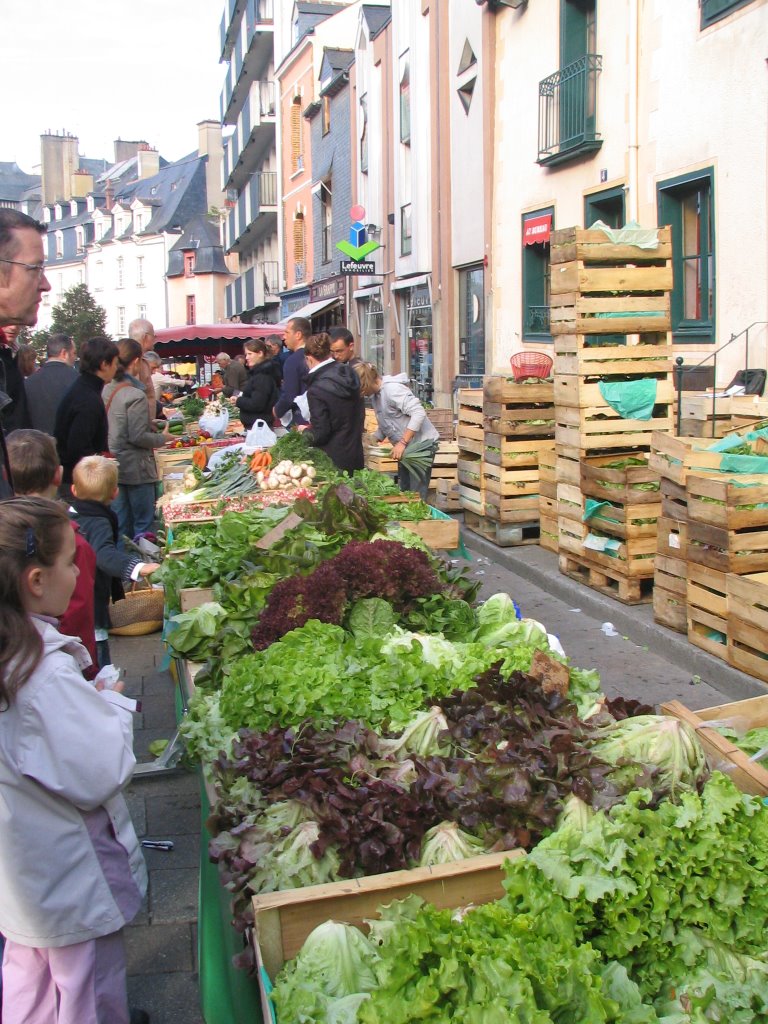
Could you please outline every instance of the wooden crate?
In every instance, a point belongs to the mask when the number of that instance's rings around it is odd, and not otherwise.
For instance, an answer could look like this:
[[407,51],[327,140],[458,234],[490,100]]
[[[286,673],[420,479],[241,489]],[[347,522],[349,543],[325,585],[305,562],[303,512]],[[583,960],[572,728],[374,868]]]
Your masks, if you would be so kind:
[[455,426],[453,413],[451,409],[429,409],[426,416],[437,430],[441,441],[447,441],[452,442],[455,438]]
[[[687,632],[686,608],[687,604],[687,577],[688,563],[683,559],[657,554],[654,563],[654,616],[657,621],[681,632]],[[656,597],[657,591],[663,592],[659,602],[659,612],[665,611],[657,617]]]
[[[556,374],[554,378],[555,402],[558,412],[558,422],[561,408],[601,410],[619,416],[601,395],[599,382],[586,382],[582,377],[575,375]],[[674,394],[671,374],[638,374],[637,380],[642,376],[655,377],[657,381],[656,396],[656,405],[672,405]]]
[[698,437],[706,441],[722,438],[731,432],[731,422],[730,418],[714,420],[701,420],[690,418],[681,418],[678,428],[683,435]]
[[573,484],[580,487],[581,479],[581,459],[578,455],[574,458],[569,455],[564,455],[559,445],[556,449],[557,454],[556,459],[556,479],[558,483],[563,482]]
[[[556,262],[560,255],[551,248],[552,261],[550,282],[551,296],[574,296],[574,299],[596,293],[629,293],[618,297],[625,303],[614,310],[600,308],[606,312],[627,312],[626,297],[633,297],[652,298],[647,293],[660,293],[672,291],[673,283],[673,273],[671,259],[660,259],[660,265],[631,265],[595,266],[582,259]],[[611,324],[612,332],[634,333],[643,328],[624,326],[632,322],[633,318],[615,317],[617,318],[601,318],[597,326],[602,329],[602,333],[608,333],[603,326],[606,319]],[[648,303],[643,309],[629,311],[641,313],[637,320],[657,320],[661,317],[642,317],[642,312],[658,312]]]
[[629,540],[643,537],[657,539],[657,523],[661,510],[661,504],[624,504],[617,502],[611,502],[609,507],[602,507],[586,521],[590,527],[614,537]]
[[542,450],[539,454],[539,473],[541,482],[547,482],[556,483],[557,478],[556,474],[557,460],[557,455],[554,448]]
[[652,442],[652,435],[661,431],[671,431],[673,426],[672,404],[660,404],[655,407],[653,415],[647,420],[635,420],[622,418],[610,406],[604,405],[577,408],[557,406],[555,437],[559,450],[568,449],[571,453],[582,452],[588,455],[596,449],[607,450],[641,448],[648,450]]
[[468,452],[480,456],[484,456],[485,442],[485,433],[482,424],[474,425],[460,419],[457,426],[457,442],[460,453],[464,453]]
[[557,516],[559,551],[567,552],[581,558],[584,551],[584,542],[589,532],[589,528],[579,518],[563,515],[561,506],[558,510],[558,518]]
[[652,594],[652,578],[629,577],[609,566],[604,566],[593,561],[561,550],[559,558],[559,568],[561,573],[625,604],[637,604],[650,602]]
[[368,449],[365,453],[365,467],[383,473],[397,473],[398,463],[389,456],[374,454]]
[[687,634],[689,642],[724,661],[728,661],[728,649],[727,638],[728,624],[727,620],[701,608],[689,605],[687,609],[688,625]]
[[544,494],[540,490],[539,497],[539,506],[540,514],[548,518],[556,521],[558,514],[558,503],[556,497],[552,498]]
[[459,524],[457,520],[437,518],[413,521],[401,521],[399,525],[418,535],[429,547],[436,550],[443,549],[452,550],[457,548],[459,544]]
[[486,403],[484,415],[484,430],[514,439],[525,437],[535,437],[539,438],[554,437],[555,418],[553,405],[542,407],[508,406],[498,403]]
[[[504,895],[505,862],[525,855],[520,850],[479,856],[444,865],[395,872],[260,895],[253,897],[254,922],[253,935],[258,967],[263,967],[272,983],[286,962],[297,955],[310,932],[324,922],[332,920],[346,923],[365,930],[365,922],[374,918],[378,907],[415,894],[438,909],[459,908],[496,901]],[[272,1019],[271,1006],[261,987],[265,1022]]]
[[661,713],[680,719],[692,727],[705,750],[711,766],[725,770],[729,777],[742,792],[760,796],[768,795],[768,769],[753,761],[730,740],[707,724],[716,722],[729,723],[742,733],[757,728],[768,726],[768,695],[694,711],[689,709],[678,700],[661,704]]
[[658,554],[678,559],[686,560],[687,548],[687,521],[681,521],[662,516],[657,520],[657,550]]
[[[618,453],[614,456],[589,457],[580,461],[580,480],[582,492],[590,498],[635,505],[642,504],[658,505],[660,498],[659,476],[649,465],[647,456],[625,455]],[[643,459],[643,465],[621,464],[629,459]],[[655,485],[653,490],[647,489],[649,485]]]
[[650,466],[657,471],[662,478],[668,479],[679,485],[685,485],[688,473],[692,471],[719,471],[722,457],[719,453],[702,450],[705,446],[700,438],[680,436],[675,436],[666,429],[654,431],[651,438]]
[[557,553],[559,549],[558,524],[556,517],[551,515],[544,515],[542,510],[540,510],[539,525],[539,545],[551,551]]
[[214,592],[213,588],[205,587],[193,587],[179,589],[179,599],[180,611],[184,613],[214,600]]
[[[668,293],[654,294],[595,295],[572,289],[557,293],[553,293],[550,298],[550,330],[553,336],[583,334],[598,335],[642,335],[645,342],[650,337],[654,337],[661,343],[666,343],[666,337],[671,329],[670,298]],[[553,276],[557,268],[552,267]]]
[[678,521],[687,521],[688,515],[687,493],[684,485],[678,484],[665,477],[660,477],[660,490],[663,516]]
[[452,481],[444,479],[439,479],[435,482],[434,493],[430,503],[442,511],[447,512],[454,512],[461,510],[459,487],[458,481]]
[[479,515],[465,508],[464,517],[464,525],[467,530],[480,536],[499,547],[506,547],[538,543],[539,533],[539,522],[502,522],[485,515]]
[[511,440],[506,437],[485,431],[483,450],[482,454],[487,463],[505,468],[514,467],[538,466],[539,453],[544,450],[553,449],[555,445],[554,439],[535,439]]
[[722,572],[732,572],[740,575],[768,571],[768,529],[752,530],[731,530],[705,523],[688,520],[686,554],[687,560]]
[[[482,394],[484,403],[498,403],[508,405],[514,404],[526,406],[551,405],[554,401],[553,386],[551,382],[517,382],[513,378],[501,376],[489,376],[484,379]],[[461,389],[459,393],[460,397],[464,393]]]
[[557,483],[556,488],[558,515],[582,523],[585,507],[585,499],[578,485],[567,483]]
[[702,609],[724,620],[728,617],[726,586],[727,574],[703,567],[694,563],[687,563],[687,578],[686,599],[689,606]]
[[763,420],[768,419],[768,398],[756,395],[745,395],[743,396],[733,396],[730,400],[731,423],[734,430],[740,430],[744,427]]
[[733,666],[768,683],[768,572],[740,576],[726,574],[729,660]]
[[667,373],[673,370],[673,350],[671,338],[665,331],[657,335],[640,335],[640,342],[633,344],[599,344],[599,336],[588,334],[562,334],[554,337],[554,370],[556,374],[576,375],[582,377],[624,374]]
[[[588,548],[583,548],[582,557],[614,575],[621,575],[631,578],[654,578],[654,559],[656,555],[657,542],[655,535],[630,538],[621,540],[614,556]],[[601,529],[597,530],[593,528],[591,532],[600,535],[608,532]]]
[[612,243],[603,230],[570,226],[553,231],[550,240],[553,263],[565,262],[578,259],[585,262],[610,266],[619,263],[629,263],[639,265],[672,259],[672,240],[671,227],[667,226],[660,227],[657,232],[658,246],[647,250],[634,245]]
[[459,501],[462,508],[467,509],[481,515],[485,513],[485,491],[484,462],[481,456],[460,451],[457,463],[457,470]]
[[158,474],[162,478],[168,471],[193,466],[193,454],[196,448],[192,446],[176,449],[170,448],[160,448],[154,449],[154,456]]
[[485,516],[500,522],[535,524],[538,520],[539,510],[539,480],[538,468],[518,469],[508,469],[483,462]]
[[768,527],[768,483],[764,475],[701,475],[691,471],[686,479],[686,490],[688,514],[691,521],[712,524],[730,530]]

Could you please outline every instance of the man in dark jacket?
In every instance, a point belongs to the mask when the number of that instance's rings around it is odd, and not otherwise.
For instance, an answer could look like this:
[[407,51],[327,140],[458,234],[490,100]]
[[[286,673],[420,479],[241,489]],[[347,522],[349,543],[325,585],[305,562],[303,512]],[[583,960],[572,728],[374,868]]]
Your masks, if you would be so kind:
[[307,393],[311,424],[305,433],[312,445],[324,451],[339,469],[350,472],[364,467],[364,457],[362,441],[365,413],[365,406],[358,375],[349,365],[334,360],[330,353],[331,340],[326,332],[309,337],[306,348],[306,357],[309,368],[309,385]]
[[43,293],[52,289],[45,274],[43,240],[47,230],[45,225],[18,211],[10,209],[0,209],[0,361],[2,365],[0,388],[5,394],[0,396],[2,424],[0,428],[0,498],[12,496],[12,484],[3,431],[28,426],[24,386],[13,349],[7,342],[2,328],[9,325],[34,327]]
[[28,378],[25,383],[29,413],[33,428],[53,436],[57,409],[64,395],[77,379],[78,375],[74,367],[77,355],[75,346],[71,338],[65,334],[55,334],[50,336],[47,346],[47,360],[39,370]]
[[57,412],[54,431],[63,471],[62,493],[68,495],[72,480],[72,472],[76,464],[85,456],[104,454],[108,449],[108,424],[106,410],[101,396],[104,385],[113,379],[118,365],[118,347],[110,340],[99,336],[84,343],[80,355],[80,375],[63,397]]
[[284,336],[285,346],[291,352],[283,366],[283,381],[279,397],[274,410],[276,417],[282,420],[288,412],[293,412],[293,423],[298,424],[306,423],[294,405],[296,397],[307,391],[308,371],[305,356],[305,344],[311,333],[311,325],[308,319],[300,317],[293,317],[286,326]]

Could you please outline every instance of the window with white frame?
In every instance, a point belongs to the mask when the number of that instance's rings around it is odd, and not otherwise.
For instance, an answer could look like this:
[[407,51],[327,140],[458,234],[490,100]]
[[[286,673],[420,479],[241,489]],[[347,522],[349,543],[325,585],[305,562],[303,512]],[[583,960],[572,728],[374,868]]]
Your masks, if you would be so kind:
[[124,288],[124,261],[123,257],[118,257],[116,264],[117,277],[117,281],[116,288]]
[[83,252],[85,247],[85,233],[83,227],[78,226],[76,229],[76,247],[78,253]]
[[407,49],[399,58],[399,94],[400,116],[400,142],[410,145],[411,135],[410,75],[410,55]]
[[63,232],[57,231],[55,234],[55,238],[56,258],[63,258]]
[[126,311],[125,307],[121,306],[117,308],[117,333],[120,335],[124,335],[126,330]]
[[136,287],[145,287],[144,272],[144,257],[139,255],[136,259]]

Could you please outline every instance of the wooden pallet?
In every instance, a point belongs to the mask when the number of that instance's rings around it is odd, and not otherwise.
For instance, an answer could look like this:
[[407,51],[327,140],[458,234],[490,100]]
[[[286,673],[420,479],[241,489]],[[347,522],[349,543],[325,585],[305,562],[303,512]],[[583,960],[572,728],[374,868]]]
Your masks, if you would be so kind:
[[539,540],[539,521],[521,522],[499,522],[485,515],[479,515],[465,508],[464,517],[464,525],[466,529],[501,547],[507,547],[528,544],[537,544]]
[[586,559],[577,557],[571,554],[561,552],[559,559],[559,568],[561,573],[623,603],[632,605],[651,602],[653,580],[628,577],[619,572],[612,571],[606,567],[597,565]]

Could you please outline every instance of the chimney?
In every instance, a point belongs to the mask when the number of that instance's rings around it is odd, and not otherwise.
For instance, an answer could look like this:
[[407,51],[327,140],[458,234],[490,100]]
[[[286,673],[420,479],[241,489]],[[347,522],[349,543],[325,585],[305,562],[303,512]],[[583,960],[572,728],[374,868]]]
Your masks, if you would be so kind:
[[73,173],[79,168],[78,138],[65,131],[58,135],[49,131],[41,136],[41,147],[42,201],[44,205],[51,204],[61,199],[69,199]]
[[84,197],[94,190],[94,182],[93,175],[83,169],[79,169],[73,173],[71,181],[70,193],[71,197]]
[[133,141],[117,139],[114,143],[115,163],[120,163],[136,156],[140,147],[147,147],[148,145],[144,140]]
[[221,209],[225,206],[225,196],[221,188],[222,180],[223,148],[221,124],[215,120],[204,120],[198,124],[198,157],[206,157],[206,192],[208,209],[214,208]]
[[114,193],[111,180],[107,178],[105,190],[105,209],[110,212],[113,207],[114,203]]
[[139,146],[137,154],[138,162],[138,178],[143,179],[149,178],[159,173],[159,151],[150,148],[145,142]]

